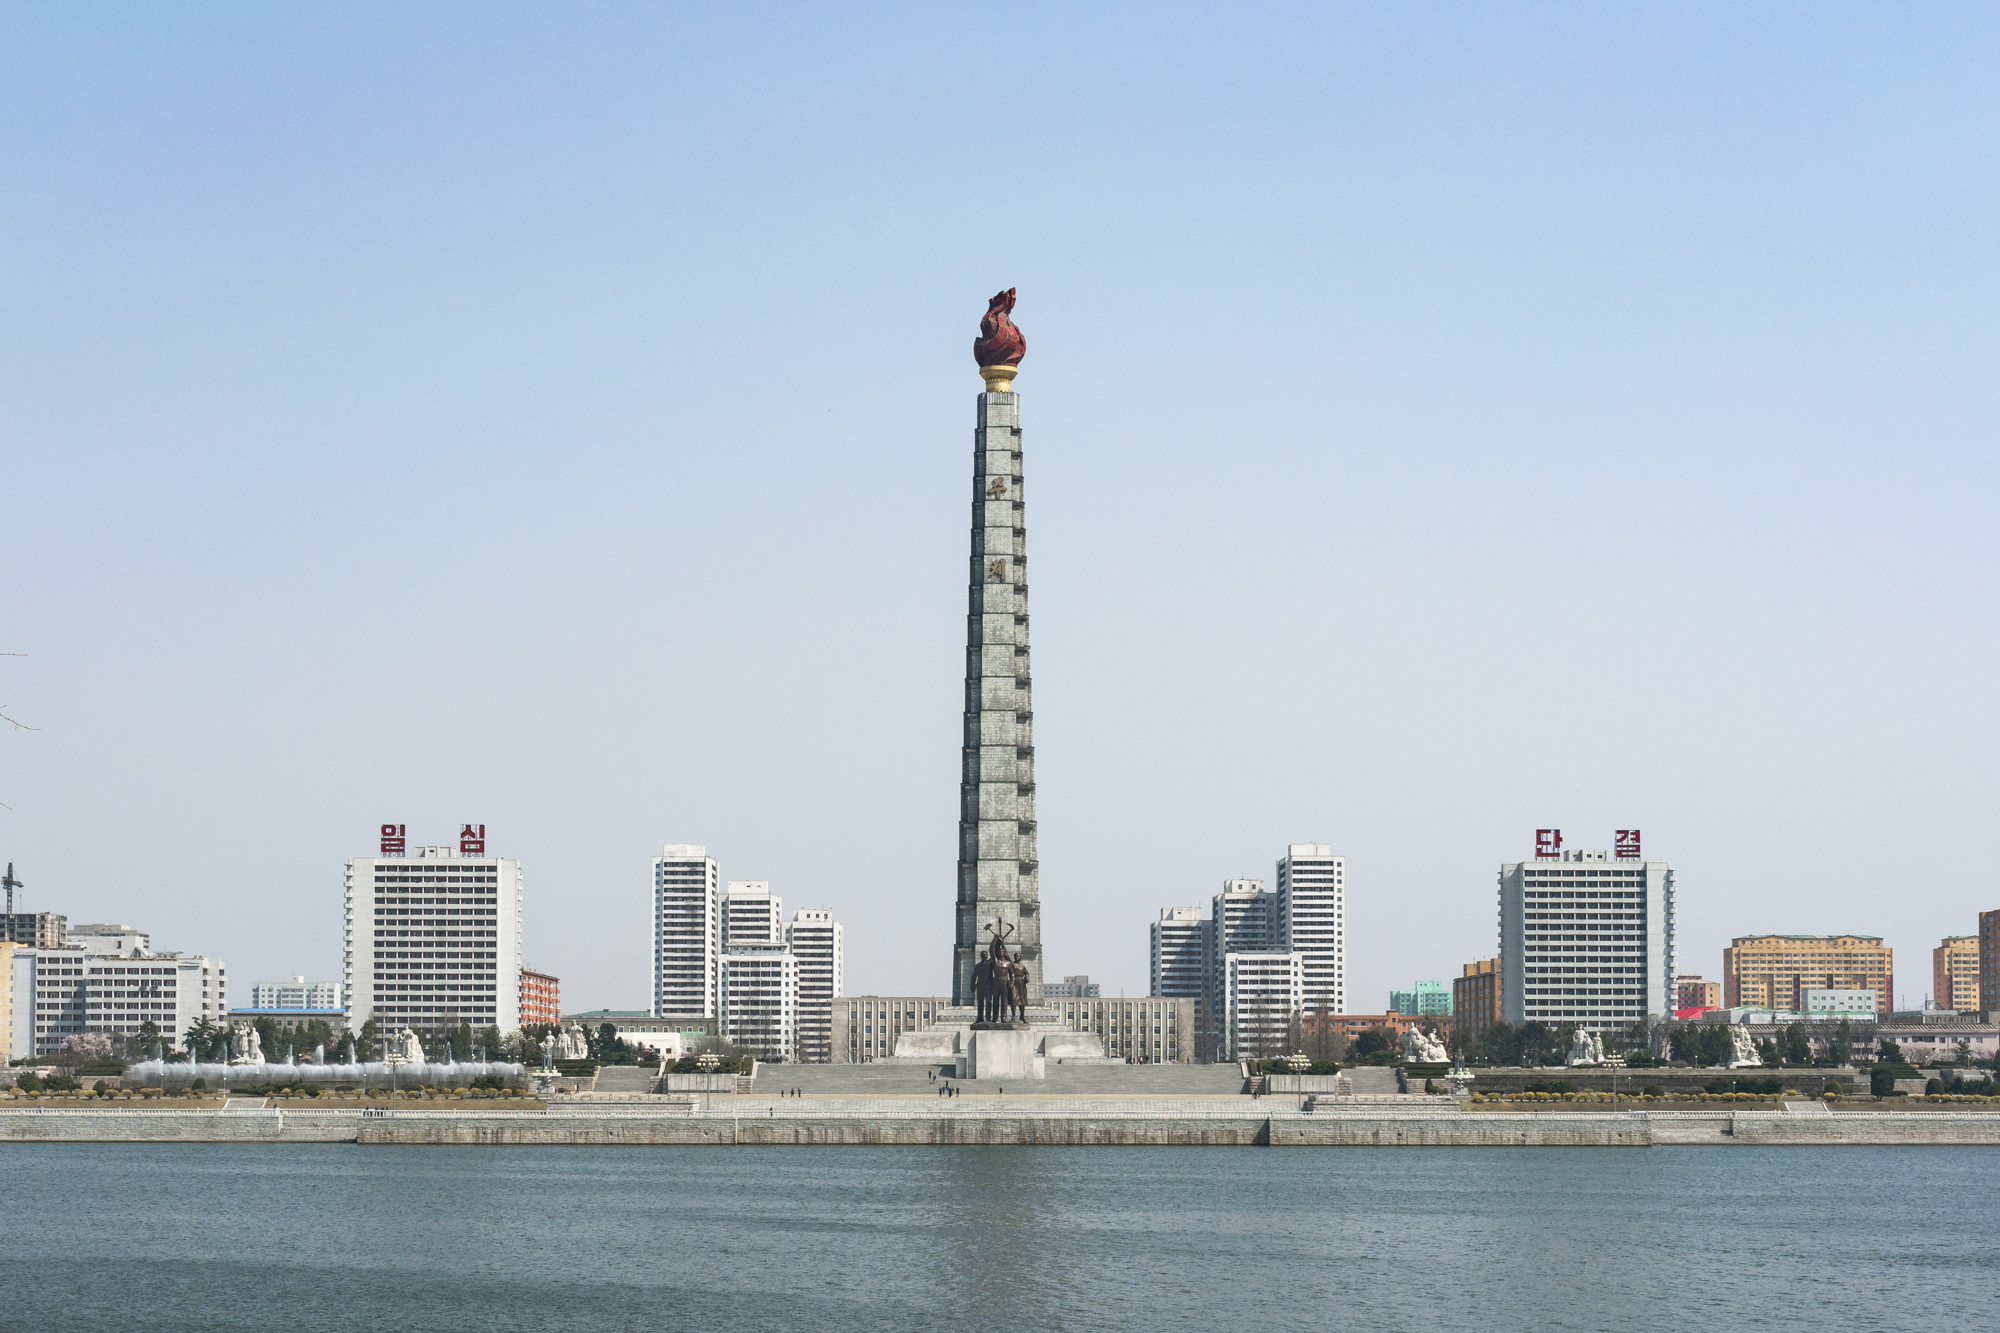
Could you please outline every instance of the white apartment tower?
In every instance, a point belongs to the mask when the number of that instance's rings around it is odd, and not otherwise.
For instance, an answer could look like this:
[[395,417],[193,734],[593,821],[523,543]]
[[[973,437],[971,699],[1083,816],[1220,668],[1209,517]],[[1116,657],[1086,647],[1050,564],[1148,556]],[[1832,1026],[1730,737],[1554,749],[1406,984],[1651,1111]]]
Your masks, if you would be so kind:
[[830,1063],[833,1059],[833,1002],[844,995],[843,929],[826,909],[806,909],[795,912],[791,923],[785,927],[785,941],[796,964],[797,1059],[810,1063]]
[[723,1039],[743,1047],[767,1062],[797,1061],[798,977],[796,958],[784,944],[745,942],[726,947],[721,956],[718,979],[720,1001],[719,1026]]
[[1276,866],[1276,915],[1284,930],[1277,946],[1301,955],[1303,1004],[1307,1010],[1332,1014],[1346,1013],[1344,958],[1344,858],[1332,855],[1329,846],[1321,844],[1292,844]]
[[512,1029],[520,1027],[521,879],[519,860],[483,855],[484,837],[451,846],[421,846],[405,851],[400,833],[393,840],[384,826],[384,855],[349,858],[345,878],[345,995],[349,1029],[357,1030],[372,1017],[385,1032],[408,1027],[424,1035],[460,1027]]
[[1282,933],[1275,916],[1275,895],[1267,893],[1264,881],[1257,879],[1232,879],[1224,881],[1222,892],[1212,897],[1210,918],[1203,939],[1205,948],[1204,967],[1206,984],[1202,1002],[1211,1028],[1220,1036],[1226,1029],[1228,983],[1227,958],[1231,952],[1271,951],[1279,949]]
[[1201,999],[1204,992],[1207,923],[1203,920],[1199,906],[1161,908],[1158,919],[1149,928],[1150,992],[1153,996]]
[[783,942],[782,899],[770,893],[768,881],[733,881],[727,883],[722,901],[722,943],[725,949],[735,943],[769,944]]
[[1501,865],[1499,879],[1502,1018],[1513,1025],[1531,1021],[1597,1030],[1622,1029],[1642,1020],[1672,1018],[1675,1008],[1674,873],[1670,863],[1640,860],[1637,831],[1620,835],[1621,854],[1614,857],[1601,850],[1561,851],[1559,839],[1539,859]]
[[1225,960],[1222,1037],[1229,1055],[1239,1058],[1272,1058],[1288,1054],[1291,1023],[1303,1004],[1303,956],[1295,951],[1259,950],[1226,953]]
[[654,975],[653,1016],[711,1020],[717,1016],[719,972],[722,943],[721,892],[718,864],[701,845],[667,845],[654,862]]

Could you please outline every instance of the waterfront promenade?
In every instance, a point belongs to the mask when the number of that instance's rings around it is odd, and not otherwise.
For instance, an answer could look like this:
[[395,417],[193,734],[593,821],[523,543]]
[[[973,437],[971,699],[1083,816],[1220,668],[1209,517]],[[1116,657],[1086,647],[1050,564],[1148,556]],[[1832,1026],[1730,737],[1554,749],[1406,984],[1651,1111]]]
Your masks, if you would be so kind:
[[1917,1108],[1832,1110],[1814,1101],[1744,1109],[1648,1110],[1496,1110],[1466,1108],[1445,1098],[1343,1099],[1337,1107],[1293,1097],[1163,1099],[1030,1096],[952,1100],[896,1098],[798,1099],[737,1096],[654,1098],[639,1102],[572,1102],[535,1109],[440,1108],[294,1109],[243,1103],[220,1109],[60,1106],[0,1110],[0,1142],[334,1142],[367,1145],[904,1145],[1645,1147],[1675,1145],[1880,1145],[1913,1144],[2000,1145],[2000,1111]]

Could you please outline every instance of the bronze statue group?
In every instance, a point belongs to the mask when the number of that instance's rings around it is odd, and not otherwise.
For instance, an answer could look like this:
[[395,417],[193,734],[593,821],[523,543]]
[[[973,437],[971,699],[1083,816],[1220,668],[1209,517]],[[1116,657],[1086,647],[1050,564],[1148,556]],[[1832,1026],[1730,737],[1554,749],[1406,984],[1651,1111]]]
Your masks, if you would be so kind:
[[973,983],[978,1023],[1026,1023],[1028,973],[1024,964],[1010,956],[1004,944],[1004,934],[1013,931],[1010,925],[1004,933],[997,919],[989,928],[991,939],[987,952],[974,966]]

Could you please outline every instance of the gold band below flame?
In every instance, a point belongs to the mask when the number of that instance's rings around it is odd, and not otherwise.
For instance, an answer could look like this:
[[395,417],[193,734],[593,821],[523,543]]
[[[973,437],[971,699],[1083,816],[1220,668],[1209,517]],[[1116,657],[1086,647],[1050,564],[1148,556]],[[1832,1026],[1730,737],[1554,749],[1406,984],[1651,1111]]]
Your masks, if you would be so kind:
[[990,393],[1011,393],[1013,381],[1018,372],[1018,365],[1001,365],[979,366],[979,372],[986,384],[986,391]]

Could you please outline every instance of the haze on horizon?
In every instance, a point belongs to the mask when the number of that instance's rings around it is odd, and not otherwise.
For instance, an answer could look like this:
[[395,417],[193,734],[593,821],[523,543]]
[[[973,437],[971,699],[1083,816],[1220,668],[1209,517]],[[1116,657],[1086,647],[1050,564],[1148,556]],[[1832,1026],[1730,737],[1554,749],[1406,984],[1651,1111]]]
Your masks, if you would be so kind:
[[567,1010],[647,1002],[650,857],[683,841],[845,923],[849,993],[928,993],[948,987],[976,321],[995,288],[1019,287],[1046,970],[1143,992],[1146,922],[1317,840],[1349,858],[1351,1009],[1495,951],[1495,872],[1547,825],[1587,848],[1630,826],[1677,868],[1680,968],[1714,977],[1732,934],[1849,931],[1887,936],[1910,1004],[1929,991],[1929,949],[2000,902],[1986,867],[1995,805],[1997,15],[1981,7],[1768,6],[1014,10],[584,7],[47,8],[11,5],[0,20],[0,447],[5,489],[0,702],[35,731],[0,731],[0,853],[27,884],[18,906],[150,928],[156,945],[221,956],[234,982],[341,969],[341,867],[389,820],[436,844],[469,819],[525,868],[527,961],[561,976]]

